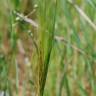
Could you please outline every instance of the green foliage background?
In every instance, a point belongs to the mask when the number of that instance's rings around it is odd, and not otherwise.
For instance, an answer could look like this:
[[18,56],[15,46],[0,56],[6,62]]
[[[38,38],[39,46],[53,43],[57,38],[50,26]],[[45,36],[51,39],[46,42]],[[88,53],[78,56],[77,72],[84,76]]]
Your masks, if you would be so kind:
[[[0,90],[10,93],[10,96],[15,92],[16,96],[18,96],[19,90],[18,91],[19,81],[19,69],[18,64],[16,61],[19,53],[20,54],[18,46],[18,40],[21,41],[25,51],[24,56],[28,58],[30,62],[30,66],[26,66],[29,64],[22,65],[21,67],[24,67],[25,72],[23,73],[27,75],[23,78],[24,86],[23,85],[24,91],[22,96],[27,96],[27,85],[30,86],[30,93],[35,94],[38,96],[96,96],[96,73],[95,69],[96,65],[96,13],[96,0],[0,0]],[[34,26],[22,18],[25,16],[30,19],[34,21],[39,27]],[[23,14],[23,17],[18,16],[17,13]]]

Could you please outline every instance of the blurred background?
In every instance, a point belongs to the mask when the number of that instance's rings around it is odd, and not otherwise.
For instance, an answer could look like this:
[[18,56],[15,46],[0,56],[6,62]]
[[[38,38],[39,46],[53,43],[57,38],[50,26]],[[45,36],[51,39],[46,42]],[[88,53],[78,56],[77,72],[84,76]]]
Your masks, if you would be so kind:
[[96,0],[0,0],[0,96],[57,96],[96,96],[96,73],[95,69],[96,65]]

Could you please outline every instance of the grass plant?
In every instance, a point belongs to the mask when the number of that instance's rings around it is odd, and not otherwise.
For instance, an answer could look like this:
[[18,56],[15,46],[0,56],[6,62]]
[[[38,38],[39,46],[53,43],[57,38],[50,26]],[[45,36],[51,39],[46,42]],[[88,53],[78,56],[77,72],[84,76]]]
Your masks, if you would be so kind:
[[0,0],[0,96],[3,91],[5,94],[9,94],[9,96],[96,96],[96,73],[95,69],[96,65],[96,12],[96,0]]

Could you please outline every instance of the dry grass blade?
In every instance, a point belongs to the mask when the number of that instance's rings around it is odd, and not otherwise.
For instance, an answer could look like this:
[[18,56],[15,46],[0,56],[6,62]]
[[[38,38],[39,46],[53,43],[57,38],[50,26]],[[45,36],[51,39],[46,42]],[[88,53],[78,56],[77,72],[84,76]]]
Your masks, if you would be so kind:
[[96,26],[91,20],[83,11],[84,10],[80,10],[82,9],[80,8],[76,5],[74,5],[74,6],[81,16],[89,23],[92,28],[96,31]]
[[14,15],[15,14],[20,18],[24,20],[26,22],[37,28],[38,26],[36,22],[31,19],[30,19],[22,14],[18,13],[19,12],[14,11]]
[[[55,40],[63,42],[65,42],[65,44],[68,44],[68,41],[65,39],[63,38],[65,37],[55,36]],[[74,45],[70,45],[71,47],[72,48],[82,54],[85,55],[85,52],[81,49],[77,47]]]
[[77,11],[89,24],[96,32],[96,26],[92,21],[85,13],[78,5],[73,2],[69,0],[67,1],[72,4]]
[[[79,53],[80,53],[86,57],[89,58],[93,59],[94,58],[90,55],[89,55],[83,50],[72,44],[70,44],[70,47]],[[60,42],[64,42],[66,44],[64,45],[68,44],[68,42],[64,37],[56,36],[55,35],[54,39]],[[96,60],[93,61],[96,62]]]

